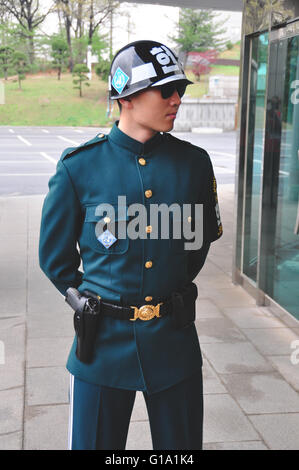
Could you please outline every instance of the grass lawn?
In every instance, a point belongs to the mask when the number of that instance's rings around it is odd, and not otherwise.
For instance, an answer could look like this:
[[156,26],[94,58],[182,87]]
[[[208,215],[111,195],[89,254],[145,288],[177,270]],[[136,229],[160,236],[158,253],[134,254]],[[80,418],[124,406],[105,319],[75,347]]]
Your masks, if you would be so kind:
[[[186,95],[192,98],[200,98],[204,95],[208,93],[209,83],[209,77],[213,75],[239,76],[239,66],[217,65],[211,65],[211,71],[209,75],[202,75],[199,83],[191,70],[191,69],[186,71],[188,78],[195,83],[187,88]],[[219,58],[226,59],[233,59],[240,60],[240,44],[235,44],[232,49],[223,51],[219,54]]]
[[[95,77],[91,79],[89,88],[83,84],[83,96],[79,98],[79,90],[73,88],[72,77],[70,73],[62,74],[60,82],[57,79],[57,75],[53,73],[45,73],[28,76],[22,83],[22,91],[18,87],[18,83],[14,82],[11,78],[7,81],[2,80],[5,88],[5,104],[0,106],[0,125],[23,125],[40,126],[44,125],[63,126],[93,126],[98,127],[111,125],[118,116],[118,107],[115,103],[112,119],[108,120],[106,116],[107,104],[107,84]],[[186,89],[186,97],[199,98],[208,93],[209,75],[202,75],[200,82],[197,82],[191,71],[187,71],[187,77],[195,83]],[[215,65],[211,70],[210,75],[239,75],[239,67]]]
[[233,59],[240,60],[240,54],[241,52],[240,45],[239,43],[235,43],[232,48],[221,52],[219,55],[219,58],[226,59]]
[[209,77],[213,75],[217,75],[238,76],[239,74],[239,67],[235,66],[214,65],[211,69],[210,75],[201,75],[199,83],[191,70],[186,72],[188,78],[195,84],[188,86],[186,92],[186,96],[193,98],[200,98],[204,96],[202,95],[208,94],[209,84]]
[[[18,90],[18,83],[10,80],[5,83],[5,104],[0,106],[0,125],[38,125],[95,126],[104,126],[109,124],[106,115],[107,103],[106,84],[95,77],[90,82],[89,88],[83,84],[83,97],[79,98],[79,90],[73,88],[72,78],[71,74],[63,74],[60,81],[57,80],[57,76],[53,74],[36,74],[38,75],[28,76],[22,83],[22,90]],[[114,113],[118,113],[116,105]]]

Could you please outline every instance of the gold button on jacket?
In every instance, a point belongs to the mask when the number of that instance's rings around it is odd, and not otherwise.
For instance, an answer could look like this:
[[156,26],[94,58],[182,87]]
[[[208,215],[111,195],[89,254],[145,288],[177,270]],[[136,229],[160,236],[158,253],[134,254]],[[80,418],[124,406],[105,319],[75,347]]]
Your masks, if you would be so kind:
[[152,195],[152,191],[150,190],[146,190],[145,192],[145,196],[148,198],[150,198]]
[[146,160],[143,158],[139,158],[138,163],[139,161],[139,164],[143,166],[146,165]]

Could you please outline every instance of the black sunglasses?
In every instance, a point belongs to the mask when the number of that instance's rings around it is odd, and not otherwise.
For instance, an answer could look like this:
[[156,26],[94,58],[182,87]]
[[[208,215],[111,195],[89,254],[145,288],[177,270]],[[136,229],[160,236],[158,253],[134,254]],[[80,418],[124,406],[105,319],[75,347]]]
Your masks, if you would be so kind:
[[173,95],[176,90],[180,98],[184,95],[186,88],[187,84],[169,83],[159,87],[161,91],[161,95],[163,99],[165,99],[169,98]]

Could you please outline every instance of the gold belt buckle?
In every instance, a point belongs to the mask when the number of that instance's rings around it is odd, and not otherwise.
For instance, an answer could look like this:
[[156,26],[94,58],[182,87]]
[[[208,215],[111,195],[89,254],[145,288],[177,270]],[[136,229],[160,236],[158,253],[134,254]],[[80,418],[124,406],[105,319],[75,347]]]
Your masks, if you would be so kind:
[[129,319],[132,321],[136,321],[138,317],[141,321],[146,321],[150,320],[156,316],[157,317],[161,317],[159,313],[161,304],[163,303],[160,303],[155,306],[156,305],[144,305],[139,308],[134,306],[130,306],[134,309],[134,317]]

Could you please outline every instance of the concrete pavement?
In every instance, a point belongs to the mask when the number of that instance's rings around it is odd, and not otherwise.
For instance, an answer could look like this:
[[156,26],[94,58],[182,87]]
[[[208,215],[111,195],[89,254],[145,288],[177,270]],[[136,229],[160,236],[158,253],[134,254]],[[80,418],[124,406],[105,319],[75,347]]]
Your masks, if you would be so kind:
[[[292,342],[299,339],[299,322],[288,315],[277,317],[269,307],[257,307],[253,298],[240,287],[231,283],[233,201],[233,184],[218,185],[218,192],[225,236],[212,245],[205,267],[196,279],[199,291],[196,322],[204,359],[204,449],[282,449],[299,450],[299,364],[291,363]],[[62,297],[39,270],[37,253],[42,196],[0,198],[0,255],[1,263],[0,280],[0,449],[51,450],[66,449],[68,421],[68,374],[65,368],[66,357],[73,338],[72,313]],[[142,393],[138,391],[129,431],[127,450],[151,449],[149,425]]]

